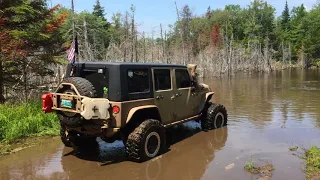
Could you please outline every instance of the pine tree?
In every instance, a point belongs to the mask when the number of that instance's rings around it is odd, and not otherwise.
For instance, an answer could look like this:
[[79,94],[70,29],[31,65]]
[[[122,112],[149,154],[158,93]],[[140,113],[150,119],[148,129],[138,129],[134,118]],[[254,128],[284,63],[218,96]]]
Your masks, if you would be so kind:
[[287,1],[286,0],[285,8],[283,12],[282,13],[281,20],[281,24],[282,30],[286,31],[289,30],[290,18],[290,12]]
[[104,16],[105,16],[104,9],[104,7],[102,7],[99,0],[96,0],[96,4],[94,5],[93,12],[94,15],[103,19],[104,20],[106,20]]
[[206,17],[211,18],[211,7],[210,6],[207,8]]
[[24,94],[26,95],[29,87],[27,85],[28,77],[27,79],[28,71],[38,75],[47,75],[53,73],[46,68],[46,64],[55,63],[53,56],[61,53],[62,41],[61,37],[58,31],[67,16],[66,12],[59,15],[54,14],[59,7],[58,5],[51,9],[48,9],[44,1],[13,0],[11,1],[0,1],[0,5],[1,9],[0,14],[0,103],[4,102],[3,92],[4,94],[4,86],[9,87],[16,85],[18,83],[22,85],[24,90]]

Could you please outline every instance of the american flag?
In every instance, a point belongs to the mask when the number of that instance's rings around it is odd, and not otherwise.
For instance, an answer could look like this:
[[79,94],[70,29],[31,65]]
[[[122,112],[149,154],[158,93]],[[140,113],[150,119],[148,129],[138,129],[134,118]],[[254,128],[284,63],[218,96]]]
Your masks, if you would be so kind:
[[73,42],[72,42],[71,46],[67,51],[67,57],[70,63],[73,64],[74,64],[75,60],[75,54],[79,52],[78,51],[77,36]]

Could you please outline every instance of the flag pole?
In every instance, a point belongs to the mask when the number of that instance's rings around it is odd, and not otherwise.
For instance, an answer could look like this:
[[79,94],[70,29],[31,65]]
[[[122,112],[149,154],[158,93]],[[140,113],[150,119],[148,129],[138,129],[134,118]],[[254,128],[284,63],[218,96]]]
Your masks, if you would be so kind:
[[[74,43],[77,44],[76,40],[77,42],[75,27],[75,15],[74,4],[74,0],[71,0],[72,10],[72,23],[73,39]],[[78,49],[76,49],[75,53],[75,57],[74,57],[75,59],[75,63],[76,61],[79,62],[78,55]],[[79,47],[75,47],[77,48]]]
[[75,26],[74,11],[74,0],[71,0],[72,10],[72,26],[73,36],[73,40],[75,40]]

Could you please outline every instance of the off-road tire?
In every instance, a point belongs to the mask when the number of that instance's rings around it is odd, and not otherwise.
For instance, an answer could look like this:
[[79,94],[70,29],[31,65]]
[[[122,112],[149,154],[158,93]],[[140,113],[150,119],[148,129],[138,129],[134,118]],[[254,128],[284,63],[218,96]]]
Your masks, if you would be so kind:
[[204,109],[202,113],[201,120],[201,126],[202,130],[207,131],[207,130],[211,130],[212,128],[211,124],[214,124],[211,121],[211,119],[207,119],[207,115],[208,109],[212,104],[211,102],[207,102],[205,105]]
[[[80,95],[85,96],[90,98],[94,98],[97,96],[96,91],[93,85],[87,80],[83,78],[79,77],[73,77],[65,79],[64,79],[62,83],[70,83],[74,85],[80,94]],[[66,113],[59,111],[57,111],[58,117],[63,124],[69,127],[77,127],[82,125],[83,119],[80,114],[77,114],[75,113],[71,115],[67,115]],[[74,91],[69,88],[59,90],[60,93]]]
[[[142,162],[153,158],[164,151],[166,147],[166,141],[165,130],[163,126],[160,121],[152,119],[148,119],[140,124],[133,132],[129,134],[126,144],[126,152],[130,160],[138,162]],[[148,147],[149,149],[148,144],[152,136],[155,136],[157,144],[157,145],[154,151],[149,152]]]
[[63,126],[61,126],[60,131],[60,136],[61,140],[65,146],[70,147],[72,147],[72,143],[71,142],[68,138],[66,132],[66,128]]
[[216,129],[224,126],[227,125],[227,116],[228,116],[226,108],[222,105],[220,104],[208,103],[202,119],[201,124],[202,129],[206,131],[207,130]]
[[77,134],[72,132],[69,132],[67,137],[66,130],[67,129],[63,126],[61,126],[60,131],[60,136],[61,140],[65,146],[70,147],[85,147],[83,146],[90,147],[95,146],[97,142],[95,137],[81,136],[77,136]]

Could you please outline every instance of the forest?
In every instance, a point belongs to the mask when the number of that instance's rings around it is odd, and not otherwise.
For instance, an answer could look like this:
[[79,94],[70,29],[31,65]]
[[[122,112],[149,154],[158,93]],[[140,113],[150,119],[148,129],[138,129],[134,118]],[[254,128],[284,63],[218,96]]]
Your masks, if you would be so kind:
[[80,61],[106,61],[179,63],[180,64],[195,63],[199,65],[200,75],[205,77],[218,76],[224,74],[233,75],[239,71],[249,72],[253,71],[268,72],[293,66],[304,68],[320,67],[320,3],[317,4],[308,11],[303,4],[290,10],[287,2],[283,6],[283,11],[277,18],[275,8],[264,0],[254,0],[245,7],[234,4],[228,5],[223,9],[204,9],[202,15],[195,15],[188,5],[176,5],[176,22],[166,28],[159,24],[159,29],[148,32],[139,32],[135,14],[138,9],[133,5],[124,13],[114,13],[111,19],[107,19],[105,10],[98,0],[91,11],[74,12],[60,5],[51,8],[45,1],[12,0],[0,2],[0,104],[6,100],[19,101],[27,101],[42,91],[48,91],[55,87],[63,78],[64,67],[67,63],[66,52],[73,40],[73,22],[79,45],[79,52],[78,57]]

